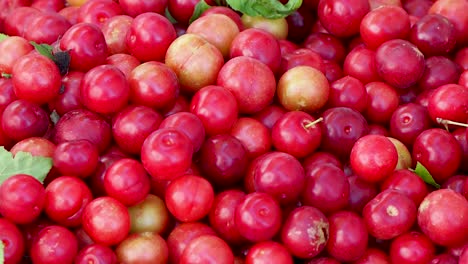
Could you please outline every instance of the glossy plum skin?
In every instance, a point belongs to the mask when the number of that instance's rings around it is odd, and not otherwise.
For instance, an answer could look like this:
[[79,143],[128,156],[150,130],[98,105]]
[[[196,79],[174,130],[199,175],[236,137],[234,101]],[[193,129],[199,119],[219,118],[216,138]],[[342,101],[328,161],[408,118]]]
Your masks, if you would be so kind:
[[[104,114],[108,114],[115,113],[124,108],[128,103],[130,95],[130,87],[123,72],[116,67],[111,65],[102,65],[94,68],[87,72],[83,78],[81,85],[81,99],[84,105],[89,109],[97,113]],[[112,90],[108,88],[112,86]]]
[[233,41],[239,33],[239,28],[235,21],[226,15],[219,13],[210,13],[204,12],[199,19],[195,20],[187,29],[187,33],[192,33],[197,34],[205,38],[209,42],[215,46],[222,54],[224,58],[230,58],[230,51]]
[[198,152],[205,139],[206,133],[203,123],[199,117],[194,114],[187,111],[181,111],[167,116],[161,123],[159,128],[171,128],[179,130],[187,135],[191,140],[194,148],[194,152]]
[[253,245],[249,250],[247,254],[245,259],[246,263],[256,264],[269,263],[278,263],[290,264],[294,263],[291,255],[288,251],[284,246],[277,242],[271,241],[266,241],[264,242],[260,242]]
[[109,196],[114,198],[126,206],[130,206],[135,205],[143,201],[149,193],[150,189],[150,178],[140,161],[128,158],[124,158],[115,162],[107,168],[104,177],[104,189]]
[[119,4],[112,1],[100,0],[90,0],[92,1],[87,1],[82,5],[80,7],[78,17],[78,22],[97,24],[101,28],[103,23],[104,23],[110,18],[118,15],[122,15],[123,13],[121,6]]
[[369,133],[369,128],[368,123],[362,114],[352,108],[344,107],[336,107],[327,109],[323,114],[322,137],[321,149],[333,153],[340,158],[348,157],[356,141]]
[[123,150],[131,154],[139,154],[144,141],[152,132],[158,129],[163,120],[163,116],[151,108],[143,105],[136,106],[132,105],[125,108],[118,112],[115,116],[112,123],[112,135],[118,146]]
[[362,19],[370,10],[369,2],[360,0],[344,0],[336,1],[326,0],[319,2],[317,10],[319,19],[322,24],[328,32],[338,37],[349,37],[359,32],[359,27]]
[[393,263],[413,263],[411,262],[429,263],[435,256],[436,249],[433,243],[428,237],[423,234],[419,232],[414,231],[407,233],[403,234],[393,240],[390,247],[390,258]]
[[276,81],[273,72],[264,64],[259,61],[249,57],[241,56],[232,59],[225,63],[218,74],[217,85],[224,87],[233,93],[237,101],[240,113],[254,113],[259,111],[269,104],[270,104],[275,94]]
[[50,122],[46,111],[37,104],[23,99],[18,99],[7,105],[3,111],[1,120],[1,124],[3,132],[6,136],[17,142],[31,137],[41,137],[45,135],[49,127]]
[[43,104],[52,100],[58,96],[61,84],[61,78],[59,70],[53,61],[46,57],[35,53],[30,53],[30,54],[23,56],[16,61],[11,71],[15,94],[20,99],[24,99],[37,104]]
[[18,59],[25,55],[29,53],[33,50],[33,46],[24,38],[17,36],[11,36],[0,43],[0,51],[3,55],[0,59],[0,68],[1,72],[7,73],[11,73],[13,66]]
[[264,192],[271,195],[282,205],[289,205],[297,202],[301,192],[304,188],[305,178],[304,170],[299,161],[293,156],[287,153],[274,151],[275,152],[270,152],[258,157],[251,162],[247,170],[245,178],[245,188],[250,192]]
[[248,165],[247,153],[242,143],[234,137],[228,134],[220,134],[207,138],[204,142],[200,152],[200,168],[205,178],[209,179],[211,183],[218,187],[232,186],[241,181],[244,175]]
[[378,73],[375,62],[375,51],[369,48],[364,45],[359,45],[353,49],[346,55],[345,60],[343,66],[343,70],[344,74],[349,75],[358,79],[363,83],[367,83],[382,80]]
[[174,129],[166,128],[157,130],[150,134],[143,143],[141,151],[141,160],[143,165],[148,172],[154,179],[165,180],[171,180],[183,174],[190,166],[193,153],[193,147],[191,141],[184,133]]
[[330,89],[328,81],[325,75],[319,70],[313,67],[305,66],[297,66],[288,70],[282,75],[278,82],[277,90],[277,94],[279,101],[284,108],[291,111],[297,110],[304,111],[311,113],[315,112],[323,108],[326,104],[330,93]]
[[[176,32],[173,26],[167,18],[157,13],[147,12],[148,13],[143,13],[135,17],[132,22],[126,37],[126,44],[130,54],[134,56],[141,61],[162,61],[164,58],[167,50],[172,41],[176,40]],[[150,30],[155,34],[148,34]],[[152,31],[156,29],[158,31]]]
[[444,55],[450,52],[456,46],[456,37],[454,25],[447,17],[437,14],[427,14],[417,21],[413,28],[411,30],[409,37],[410,41],[416,45],[426,56],[434,55]]
[[109,247],[104,246],[97,244],[93,244],[80,249],[75,259],[76,264],[83,264],[88,263],[96,259],[105,263],[113,264],[117,263],[117,258],[113,250]]
[[449,189],[442,189],[429,193],[424,199],[419,206],[417,220],[420,227],[424,234],[428,236],[435,244],[446,246],[455,246],[464,244],[466,241],[468,230],[465,219],[468,214],[468,202],[461,194]]
[[128,234],[130,229],[130,217],[127,208],[117,200],[108,196],[104,196],[95,199],[88,204],[84,209],[82,217],[82,225],[84,230],[94,242],[107,246],[113,246],[123,241]]
[[346,76],[331,83],[330,87],[330,91],[329,98],[327,104],[331,107],[349,107],[354,109],[359,112],[363,112],[367,106],[368,96],[366,89],[362,82],[356,78],[350,76]]
[[175,73],[170,67],[162,63],[154,61],[139,64],[139,65],[132,69],[127,79],[130,87],[130,102],[137,105],[143,105],[158,110],[166,109],[174,105],[176,100],[179,95],[180,86]]
[[428,101],[428,111],[433,121],[437,122],[437,118],[440,118],[465,123],[468,118],[468,112],[467,108],[468,104],[468,90],[464,87],[460,85],[454,84],[445,84],[435,89],[433,93],[429,96]]
[[320,164],[311,169],[305,176],[305,185],[301,195],[301,200],[304,205],[312,206],[327,214],[333,213],[347,206],[350,193],[349,183],[342,169],[336,167],[336,166],[328,164]]
[[279,231],[281,227],[282,213],[279,203],[269,194],[259,192],[255,192],[246,195],[236,208],[235,211],[234,221],[241,235],[251,242],[257,242],[269,240],[275,236]]
[[[425,66],[423,53],[418,50],[416,46],[408,41],[399,39],[392,39],[381,44],[376,51],[376,55],[375,59],[377,72],[388,84],[402,89],[407,88],[416,83],[423,74]],[[405,58],[405,60],[401,60],[400,58]]]
[[199,220],[208,215],[214,200],[214,191],[209,181],[199,176],[186,174],[171,181],[166,190],[165,199],[168,210],[180,221],[185,222],[191,222]]
[[236,121],[231,128],[230,134],[236,138],[241,142],[245,149],[247,153],[247,158],[252,159],[264,154],[270,150],[272,144],[270,134],[268,127],[255,118],[247,117],[240,117]]
[[427,108],[418,104],[414,103],[407,103],[409,104],[400,105],[392,114],[390,121],[390,132],[391,136],[399,140],[407,146],[412,146],[417,136],[425,130],[429,129],[432,123]]
[[354,212],[361,213],[366,204],[378,194],[378,188],[377,184],[370,183],[361,179],[355,175],[351,175],[347,177],[349,184],[349,197],[348,204],[346,209]]
[[[329,239],[326,248],[327,252],[336,259],[342,262],[347,262],[356,260],[364,255],[368,242],[368,234],[364,220],[356,213],[347,211],[340,211],[333,214],[328,218],[330,223],[329,234]],[[341,236],[341,232],[346,232],[348,236]]]
[[[359,139],[353,147],[351,151],[350,161],[352,169],[358,176],[367,181],[376,182],[383,180],[394,170],[397,164],[398,156],[395,146],[386,137],[377,135],[368,135]],[[373,152],[377,150],[379,151],[379,157],[375,156]]]
[[196,34],[188,33],[179,37],[172,42],[168,48],[165,58],[165,64],[171,68],[177,75],[182,90],[191,93],[195,92],[206,86],[215,84],[219,73],[224,61],[223,56],[219,49],[204,38]]
[[61,93],[49,104],[49,108],[53,109],[61,116],[65,114],[66,112],[80,108],[82,108],[82,104],[80,98],[80,87],[82,79],[83,79],[84,73],[77,71],[69,71],[66,76],[63,76],[62,79],[63,93]]
[[[238,116],[238,104],[233,93],[221,86],[208,85],[204,87],[195,93],[190,103],[190,112],[198,117],[202,122],[206,135],[212,135],[227,133],[232,128]],[[219,102],[223,102],[223,108],[220,107]]]
[[13,263],[18,263],[22,258],[25,251],[25,241],[22,233],[16,225],[12,222],[2,217],[0,220],[0,241],[2,241],[4,248],[3,247],[4,253],[3,257],[6,264]]
[[[460,165],[462,153],[461,148],[456,139],[448,131],[438,128],[433,128],[424,131],[416,138],[413,147],[412,154],[413,160],[418,161],[427,168],[436,181],[437,182],[443,182],[455,173],[458,169]],[[441,144],[444,144],[443,149]]]
[[45,190],[45,201],[44,210],[48,217],[61,225],[69,227],[75,227],[80,225],[82,221],[82,214],[85,206],[93,200],[93,196],[90,189],[83,181],[76,177],[68,176],[62,176],[55,179],[48,184]]
[[389,40],[396,39],[405,39],[408,35],[410,31],[410,21],[409,16],[403,8],[396,6],[387,5],[373,10],[364,16],[360,25],[360,35],[367,46],[372,49],[376,49],[383,43]]
[[78,252],[78,242],[74,234],[68,229],[64,227],[56,225],[51,225],[42,229],[34,239],[30,251],[31,260],[35,263],[42,264],[49,263],[53,264],[66,263],[72,263]]
[[97,169],[99,160],[99,151],[96,146],[87,140],[83,139],[79,140],[58,143],[53,156],[54,167],[63,175],[76,176],[82,178],[86,178],[90,176]]
[[167,263],[168,258],[169,256],[167,244],[163,238],[159,235],[155,233],[151,232],[145,232],[141,233],[132,234],[126,237],[125,240],[120,243],[115,250],[115,254],[119,263],[139,263],[144,264],[148,263],[161,264]]
[[85,139],[96,145],[100,153],[104,153],[111,144],[112,133],[110,124],[101,116],[89,110],[82,108],[73,110],[66,113],[61,117],[55,126],[52,137],[52,141],[56,144],[63,142]]
[[413,201],[406,195],[396,190],[388,189],[376,195],[364,208],[363,211],[363,218],[370,234],[379,239],[391,239],[408,231],[412,227],[416,220],[417,212],[417,208]]
[[206,224],[199,222],[187,222],[176,226],[170,233],[167,238],[167,242],[169,253],[169,263],[179,263],[181,257],[185,249],[190,242],[194,239],[201,236],[206,235],[214,235],[216,234],[214,230]]
[[[318,255],[324,250],[329,238],[329,222],[325,215],[319,210],[310,206],[301,206],[290,212],[283,225],[281,232],[281,240],[292,255],[301,258],[312,258]],[[314,230],[310,232],[313,235],[309,235],[308,230]]]
[[416,205],[419,205],[427,194],[429,193],[429,189],[425,183],[418,175],[411,171],[406,169],[402,169],[400,170],[396,170],[380,184],[381,190],[391,189],[395,189],[400,191],[405,194],[410,198],[411,198]]
[[391,118],[392,115],[399,106],[399,100],[397,92],[394,88],[386,83],[382,82],[372,82],[366,84],[365,87],[367,94],[367,103],[364,114],[367,120],[373,122],[380,124],[387,124]]
[[94,67],[105,63],[108,52],[104,36],[101,30],[97,25],[88,23],[77,23],[67,30],[60,40],[60,50],[70,50],[70,68],[74,70],[85,72]]
[[244,197],[245,197],[246,193],[240,190],[235,189],[231,189],[217,193],[214,199],[213,204],[208,216],[209,222],[211,226],[217,233],[224,240],[231,245],[240,245],[246,242],[246,240],[240,233],[235,224],[235,215],[236,207],[240,204]]
[[290,111],[278,119],[271,131],[272,145],[278,150],[292,155],[297,158],[302,158],[314,152],[320,145],[322,137],[321,122],[316,122],[317,120],[308,113],[301,111]]
[[[279,70],[281,61],[281,53],[279,44],[277,40],[273,35],[266,31],[259,29],[254,28],[250,28],[242,31],[234,38],[231,44],[230,51],[230,58],[241,56],[246,56],[254,58],[260,61],[265,64],[275,73]],[[259,46],[263,46],[263,49],[258,49]]]
[[0,186],[0,212],[2,216],[17,224],[27,224],[32,222],[38,218],[44,207],[45,201],[45,190],[43,185],[37,179],[30,175],[24,174],[16,174],[4,181]]
[[193,239],[187,246],[183,252],[180,259],[180,263],[194,263],[199,261],[203,263],[215,263],[219,261],[221,263],[234,263],[234,255],[232,250],[226,242],[217,236],[211,235],[203,235]]

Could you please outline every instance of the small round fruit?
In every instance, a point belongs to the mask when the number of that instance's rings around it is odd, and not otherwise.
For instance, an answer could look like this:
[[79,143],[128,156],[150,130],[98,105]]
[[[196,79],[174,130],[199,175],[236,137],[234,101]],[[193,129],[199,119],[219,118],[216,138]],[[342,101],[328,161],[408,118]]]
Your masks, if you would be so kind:
[[468,236],[468,222],[465,220],[468,219],[468,201],[460,194],[450,189],[439,189],[428,194],[421,203],[418,209],[418,217],[417,215],[418,224],[422,231],[437,245],[452,247],[466,244]]
[[165,240],[161,236],[156,233],[150,232],[144,232],[142,233],[132,234],[127,237],[116,247],[115,252],[119,263],[134,264],[166,264],[169,257],[169,254],[167,244]]
[[184,222],[190,222],[197,221],[208,215],[214,200],[214,190],[210,183],[204,178],[194,175],[186,174],[171,181],[166,190],[165,197],[165,202],[170,213],[178,220]]
[[83,78],[80,91],[81,93],[81,100],[84,106],[85,106],[90,110],[102,114],[112,114],[118,112],[126,106],[130,97],[130,87],[126,77],[123,72],[119,70],[116,66],[108,65],[100,65],[88,71]]
[[278,82],[277,92],[280,103],[288,110],[300,110],[308,112],[314,112],[322,108],[326,103],[328,99],[330,89],[328,81],[324,74],[320,71],[314,68],[307,66],[297,66],[287,71],[283,74]]
[[61,76],[58,68],[53,61],[45,56],[35,53],[30,53],[19,58],[13,66],[11,74],[15,93],[18,98],[27,100],[40,105],[51,101],[58,96],[61,85]]
[[284,246],[290,251],[293,256],[300,258],[312,258],[318,255],[324,250],[329,238],[329,222],[326,216],[319,210],[310,206],[302,206],[293,210],[287,217],[283,225],[281,232],[281,240]]
[[75,257],[78,253],[78,242],[76,236],[68,229],[64,227],[56,225],[51,225],[42,229],[33,240],[30,251],[30,256],[33,263],[42,264],[54,264],[73,263]]
[[[356,213],[348,211],[340,211],[333,214],[328,218],[330,223],[329,232],[329,239],[326,248],[329,254],[336,259],[342,262],[350,262],[359,259],[365,252],[368,245],[368,234],[364,220]],[[341,235],[346,232],[346,237]]]
[[374,182],[378,182],[384,179],[393,172],[398,162],[398,153],[393,143],[389,139],[384,136],[376,135],[366,135],[358,140],[353,147],[351,152],[350,161],[351,166],[356,175],[365,181]]
[[282,212],[279,203],[269,194],[258,192],[247,194],[236,208],[235,215],[235,223],[241,235],[250,241],[255,242],[265,241],[271,239],[277,234],[281,227],[281,222]]
[[421,51],[419,51],[417,47],[408,41],[400,39],[395,39],[384,42],[376,51],[375,61],[378,74],[389,84],[398,88],[408,88],[417,82],[423,74],[425,67],[424,56]]
[[127,237],[130,229],[130,219],[127,207],[114,198],[105,196],[94,199],[84,209],[82,217],[82,226],[87,235],[95,242],[107,246],[117,245]]
[[141,151],[141,160],[143,165],[148,172],[154,179],[163,180],[171,180],[185,173],[189,168],[192,162],[193,148],[192,142],[184,133],[174,129],[166,128],[162,129],[159,129],[150,134],[143,143]]
[[417,211],[415,203],[407,196],[398,190],[388,189],[382,192],[372,199],[364,208],[362,214],[369,233],[376,238],[385,240],[394,238],[410,230],[410,229],[416,221]]
[[231,91],[237,100],[240,113],[251,114],[260,111],[273,101],[276,89],[276,82],[274,74],[267,65],[255,59],[245,56],[241,56],[229,60],[229,61],[224,64],[219,73],[217,81],[217,85],[224,87]]
[[97,66],[105,63],[108,53],[107,46],[104,35],[101,30],[97,25],[89,23],[77,23],[67,30],[64,35],[60,39],[60,49],[65,51],[70,50],[70,69],[85,72]]
[[132,22],[129,30],[126,36],[126,44],[130,54],[134,56],[139,60],[143,62],[150,61],[163,61],[166,54],[167,50],[171,44],[177,37],[174,27],[168,19],[162,15],[152,12],[145,12],[135,17]]
[[210,43],[220,50],[224,58],[229,58],[229,53],[231,46],[231,44],[234,39],[239,33],[239,28],[233,20],[227,16],[222,14],[205,14],[191,23],[187,29],[187,33],[196,34],[206,39]]
[[184,34],[172,42],[168,48],[165,57],[165,64],[175,72],[177,76],[182,89],[190,93],[195,92],[206,86],[215,84],[218,76],[218,74],[224,63],[223,55],[218,49],[218,48],[202,37],[196,34]]
[[45,200],[45,189],[41,182],[32,176],[25,174],[16,174],[6,179],[0,186],[0,214],[6,218],[17,224],[26,224],[31,223],[38,218],[44,208]]
[[4,243],[2,248],[3,252],[3,256],[5,264],[10,264],[19,263],[25,252],[25,240],[23,234],[20,230],[17,225],[10,221],[5,218],[0,218],[0,243]]

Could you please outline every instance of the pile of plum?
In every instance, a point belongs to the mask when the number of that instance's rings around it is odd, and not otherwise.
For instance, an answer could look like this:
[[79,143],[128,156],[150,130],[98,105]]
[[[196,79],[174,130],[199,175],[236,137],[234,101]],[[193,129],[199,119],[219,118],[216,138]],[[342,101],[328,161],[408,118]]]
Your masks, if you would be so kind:
[[0,264],[155,264],[162,263],[205,264],[373,263],[468,264],[468,0],[225,0],[1,0],[0,11]]

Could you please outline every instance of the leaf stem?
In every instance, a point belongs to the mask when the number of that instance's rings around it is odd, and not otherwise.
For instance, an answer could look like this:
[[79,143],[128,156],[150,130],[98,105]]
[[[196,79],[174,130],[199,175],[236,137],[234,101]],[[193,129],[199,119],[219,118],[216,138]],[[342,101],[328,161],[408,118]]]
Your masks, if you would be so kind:
[[436,118],[436,122],[439,124],[443,125],[446,129],[446,130],[450,130],[448,128],[448,125],[453,125],[463,127],[467,127],[468,129],[468,124],[463,123],[449,120],[441,118],[437,117],[439,118]]
[[307,129],[310,128],[318,123],[322,122],[323,121],[323,117],[321,117],[319,118],[314,121],[310,122],[303,126]]

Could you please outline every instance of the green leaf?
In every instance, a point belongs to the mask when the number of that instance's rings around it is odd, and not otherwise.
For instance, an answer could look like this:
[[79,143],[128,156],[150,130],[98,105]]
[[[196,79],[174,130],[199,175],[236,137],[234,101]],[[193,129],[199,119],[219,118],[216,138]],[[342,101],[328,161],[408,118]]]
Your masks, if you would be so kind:
[[67,74],[69,69],[71,57],[69,51],[59,51],[53,53],[53,57],[52,59],[54,62],[58,67],[61,75],[63,76]]
[[46,157],[37,156],[33,156],[28,152],[19,152],[14,156],[2,146],[0,149],[0,185],[7,179],[11,176],[18,174],[25,174],[30,175],[37,179],[42,183],[46,177],[53,165],[52,158]]
[[173,24],[177,23],[177,21],[170,13],[167,7],[165,10],[165,17]]
[[201,16],[202,13],[211,7],[211,6],[207,4],[204,0],[200,0],[197,4],[194,9],[194,11],[189,21],[190,24]]
[[47,44],[39,44],[33,41],[30,41],[30,44],[33,45],[36,50],[42,55],[47,57],[52,60],[56,64],[59,69],[61,75],[63,76],[68,73],[71,58],[69,52],[70,51],[58,51],[54,52],[52,46]]
[[1,73],[1,77],[3,78],[7,78],[7,79],[12,77],[12,75],[7,73]]
[[257,16],[261,16],[265,18],[272,19],[277,19],[286,17],[292,13],[299,8],[302,4],[302,0],[289,0],[284,6],[280,1],[276,0],[225,0],[231,8],[242,13],[253,17]]
[[4,264],[4,245],[2,241],[0,239],[0,264]]
[[438,189],[440,189],[440,185],[437,183],[436,182],[428,170],[419,162],[418,161],[414,170],[412,170],[412,171],[417,174],[420,178],[422,178],[424,182],[433,186]]
[[50,117],[50,118],[53,123],[54,124],[55,124],[59,121],[60,117],[60,116],[55,109],[51,112]]
[[34,47],[40,54],[45,56],[53,60],[54,56],[53,57],[52,50],[53,50],[52,46],[51,46],[47,44],[39,44],[33,41],[30,41],[30,44],[34,46]]
[[1,33],[0,34],[0,42],[8,38],[9,36],[5,34]]
[[215,0],[216,5],[219,6],[226,6],[227,5],[226,0]]

